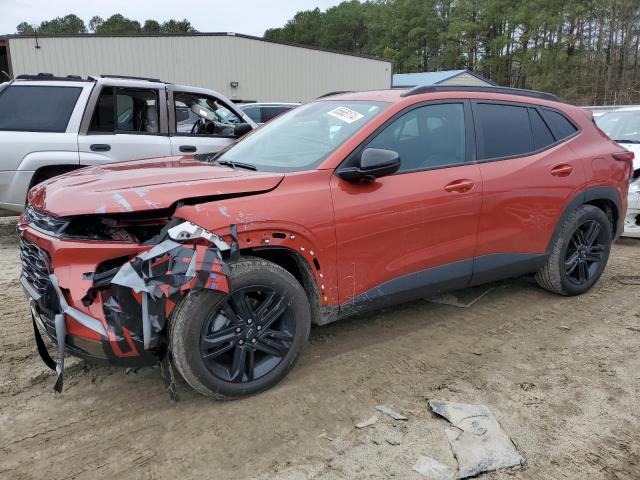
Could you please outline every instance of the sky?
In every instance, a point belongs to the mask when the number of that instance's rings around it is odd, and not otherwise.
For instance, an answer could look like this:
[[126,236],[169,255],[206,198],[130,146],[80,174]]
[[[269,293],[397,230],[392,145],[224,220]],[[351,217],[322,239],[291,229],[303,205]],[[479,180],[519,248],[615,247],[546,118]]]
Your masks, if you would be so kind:
[[72,13],[83,19],[87,23],[92,16],[97,15],[105,19],[114,14],[118,13],[141,22],[151,18],[161,22],[172,18],[180,20],[186,17],[199,32],[231,32],[262,36],[266,29],[282,26],[298,11],[318,7],[322,10],[340,3],[341,0],[0,0],[0,35],[16,33],[16,26],[23,21],[33,24]]

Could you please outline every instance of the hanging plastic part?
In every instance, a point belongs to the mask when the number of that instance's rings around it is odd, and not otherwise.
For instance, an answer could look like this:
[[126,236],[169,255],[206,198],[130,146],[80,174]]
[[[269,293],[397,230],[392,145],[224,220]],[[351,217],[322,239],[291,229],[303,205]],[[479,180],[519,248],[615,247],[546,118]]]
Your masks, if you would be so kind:
[[160,363],[161,372],[166,390],[169,396],[171,403],[175,403],[178,399],[174,372],[173,367],[170,360],[170,356],[168,352],[164,354],[164,355]]
[[239,259],[240,255],[239,242],[238,243],[237,225],[233,223],[230,227],[230,234],[232,238],[232,243],[229,256],[231,261],[235,262]]
[[220,251],[225,251],[230,249],[230,247],[222,238],[215,234],[191,222],[186,221],[169,229],[168,233],[171,239],[178,241],[185,241],[199,238],[203,238],[214,244]]

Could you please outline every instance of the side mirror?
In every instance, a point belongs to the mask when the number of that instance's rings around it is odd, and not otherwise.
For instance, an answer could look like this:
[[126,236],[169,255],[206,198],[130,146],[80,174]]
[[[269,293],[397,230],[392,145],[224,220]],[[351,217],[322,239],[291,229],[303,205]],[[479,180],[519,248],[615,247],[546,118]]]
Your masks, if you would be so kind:
[[252,126],[247,123],[238,123],[233,125],[234,127],[234,136],[238,138],[243,136],[252,130]]
[[362,153],[356,166],[344,168],[336,174],[344,180],[352,182],[369,182],[373,181],[377,178],[390,175],[398,171],[401,164],[400,158],[397,152],[389,150],[372,148],[367,148]]

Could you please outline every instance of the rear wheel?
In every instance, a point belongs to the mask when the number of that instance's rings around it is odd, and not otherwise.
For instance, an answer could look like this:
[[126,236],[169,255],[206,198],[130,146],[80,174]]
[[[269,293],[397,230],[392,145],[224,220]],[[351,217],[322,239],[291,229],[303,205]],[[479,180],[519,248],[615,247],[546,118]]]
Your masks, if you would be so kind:
[[582,205],[573,212],[562,226],[559,234],[554,241],[550,254],[545,265],[536,275],[536,280],[540,286],[552,292],[564,295],[577,295],[588,291],[599,279],[607,263],[610,251],[612,238],[612,227],[605,213],[600,209],[591,205]]
[[231,265],[230,292],[202,291],[191,292],[181,303],[173,318],[170,335],[170,341],[174,362],[178,370],[190,386],[204,395],[220,398],[240,396],[258,392],[272,386],[285,376],[294,364],[308,337],[310,328],[310,307],[304,289],[291,274],[274,263],[251,257],[246,257]]

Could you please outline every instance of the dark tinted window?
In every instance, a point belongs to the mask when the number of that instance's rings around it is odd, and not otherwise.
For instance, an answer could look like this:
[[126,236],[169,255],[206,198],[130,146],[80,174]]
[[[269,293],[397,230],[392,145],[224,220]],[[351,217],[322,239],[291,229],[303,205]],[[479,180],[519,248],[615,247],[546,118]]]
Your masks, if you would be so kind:
[[540,149],[548,146],[555,143],[555,139],[550,130],[536,109],[529,109],[533,129],[536,149]]
[[[159,133],[157,92],[153,90],[106,87],[101,92],[90,126],[90,132],[104,132]],[[116,96],[114,102],[114,90]]]
[[77,87],[11,85],[0,92],[0,130],[59,132],[64,132],[82,89]]
[[400,171],[411,171],[465,163],[465,129],[464,106],[459,103],[429,105],[413,109],[392,122],[369,143],[366,147],[385,149],[396,151],[400,155],[401,164]]
[[475,109],[476,119],[480,146],[478,154],[479,159],[491,159],[521,155],[535,150],[532,131],[527,108],[513,105],[479,103]]
[[291,109],[291,107],[285,106],[262,106],[261,109],[261,122],[266,122],[279,115]]
[[557,140],[561,140],[574,134],[578,129],[563,115],[557,112],[551,110],[543,109],[542,114]]
[[262,123],[260,107],[255,106],[257,107],[254,107],[244,108],[243,111],[250,119],[257,123]]

